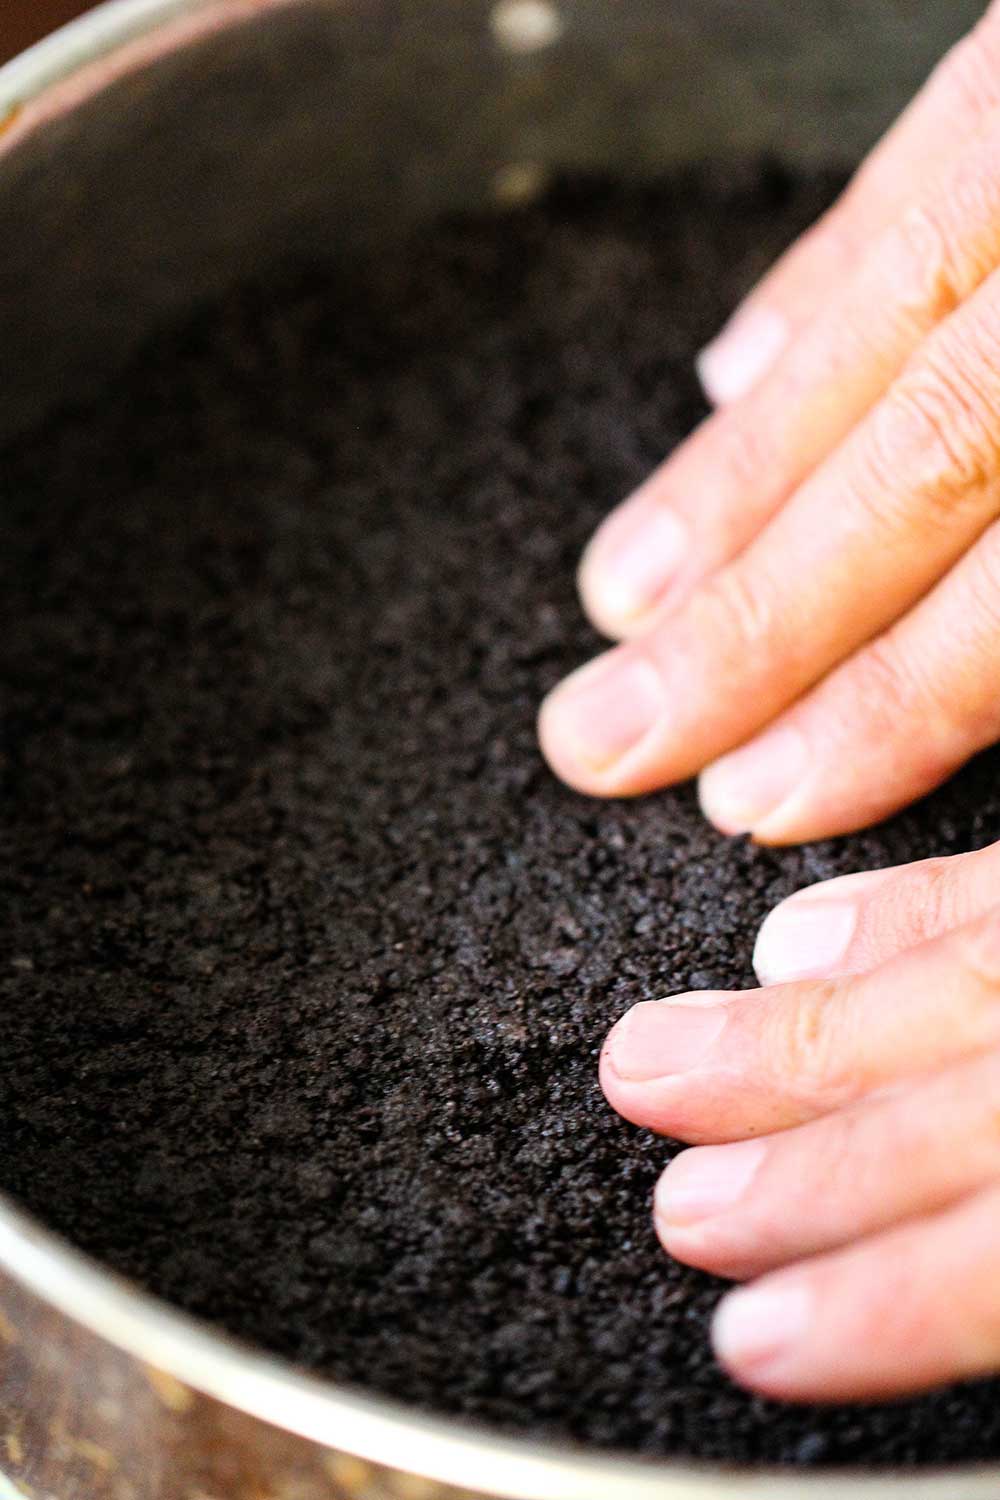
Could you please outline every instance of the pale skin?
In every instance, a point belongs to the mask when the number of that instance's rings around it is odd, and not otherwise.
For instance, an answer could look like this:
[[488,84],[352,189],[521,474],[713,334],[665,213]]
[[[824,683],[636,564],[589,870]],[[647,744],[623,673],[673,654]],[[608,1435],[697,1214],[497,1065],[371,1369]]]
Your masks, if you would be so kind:
[[[703,811],[721,831],[777,845],[844,833],[874,822],[927,792],[1000,735],[1000,0],[946,60],[831,212],[784,257],[701,358],[700,372],[715,413],[597,532],[581,563],[580,590],[590,618],[619,644],[561,684],[542,706],[539,734],[551,765],[573,787],[596,796],[637,796],[697,774]],[[665,1248],[679,1259],[749,1284],[723,1298],[712,1332],[718,1356],[739,1382],[789,1400],[877,1399],[1000,1370],[1000,844],[985,851],[815,886],[775,910],[761,929],[754,960],[762,988],[739,994],[703,993],[636,1007],[612,1030],[600,1062],[609,1102],[628,1119],[689,1143],[658,1185],[654,1221]]]

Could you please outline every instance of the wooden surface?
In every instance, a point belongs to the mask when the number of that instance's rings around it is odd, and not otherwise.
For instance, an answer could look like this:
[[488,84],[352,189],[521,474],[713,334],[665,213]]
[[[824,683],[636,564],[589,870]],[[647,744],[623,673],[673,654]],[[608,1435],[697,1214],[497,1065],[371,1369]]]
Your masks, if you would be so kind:
[[3,0],[0,4],[0,62],[5,61],[57,27],[90,8],[91,0]]

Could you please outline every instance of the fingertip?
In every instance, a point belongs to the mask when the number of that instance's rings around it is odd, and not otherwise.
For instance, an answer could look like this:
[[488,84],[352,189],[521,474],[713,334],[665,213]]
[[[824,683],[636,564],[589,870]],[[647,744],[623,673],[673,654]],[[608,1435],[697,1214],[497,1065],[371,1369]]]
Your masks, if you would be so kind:
[[711,1230],[706,1231],[702,1225],[678,1226],[661,1216],[654,1207],[653,1222],[654,1230],[663,1251],[673,1259],[683,1264],[710,1274],[727,1275],[727,1268],[719,1266],[713,1248]]
[[581,771],[576,759],[565,742],[565,734],[556,697],[560,690],[558,686],[545,698],[539,709],[536,722],[536,735],[544,758],[553,774],[572,790],[586,796],[599,796],[590,783],[591,778]]
[[748,306],[738,312],[718,336],[702,350],[696,360],[696,370],[706,396],[714,406],[727,406],[740,399],[753,389],[775,362],[788,341],[789,331],[786,319],[774,309]]
[[621,1017],[609,1031],[602,1048],[599,1063],[599,1081],[606,1100],[612,1109],[631,1124],[644,1128],[663,1131],[663,1089],[650,1084],[649,1080],[639,1081],[625,1077],[618,1064],[618,1056],[629,1048],[629,1035],[634,1032],[635,1012],[656,1002],[643,1002],[641,1006],[634,1006]]
[[859,915],[857,904],[849,900],[822,900],[815,896],[796,895],[774,908],[765,919],[758,932],[753,954],[753,966],[761,985],[778,985],[802,979],[830,977],[843,973],[848,953],[858,925]]
[[764,1141],[750,1141],[701,1146],[678,1153],[662,1173],[654,1193],[654,1225],[662,1247],[674,1258],[719,1276],[741,1281],[761,1268],[757,1235],[744,1210],[754,1181],[769,1152]]
[[741,1384],[765,1394],[794,1400],[800,1396],[804,1368],[808,1363],[808,1340],[814,1320],[814,1293],[805,1276],[791,1273],[769,1277],[726,1295],[716,1309],[711,1326],[711,1341],[716,1357],[730,1375]]
[[897,866],[879,870],[861,871],[808,885],[775,906],[766,916],[757,934],[752,960],[755,973],[762,985],[778,984],[809,977],[838,977],[870,966],[871,952],[858,952],[858,935],[864,903],[900,872]]
[[541,748],[553,772],[577,791],[594,796],[630,796],[646,791],[659,782],[645,770],[652,758],[646,743],[660,732],[665,712],[665,694],[659,672],[650,660],[623,647],[606,653],[562,681],[543,702],[538,716],[538,732]]
[[602,1045],[599,1057],[599,1078],[603,1089],[606,1082],[611,1082],[612,1087],[617,1080],[618,1076],[614,1066],[614,1054],[616,1046],[616,1038],[628,1011],[609,1028]]
[[802,731],[790,723],[777,726],[711,764],[702,772],[698,782],[698,798],[702,812],[719,831],[729,836],[752,834],[756,841],[775,833],[780,842],[787,833],[785,810],[808,771],[809,747]]
[[641,630],[653,612],[662,604],[689,549],[689,536],[684,522],[664,501],[654,499],[645,485],[608,516],[585,549],[578,572],[578,590],[587,615],[599,630],[614,639],[631,637]]
[[614,1027],[602,1050],[599,1062],[599,1083],[608,1104],[616,1113],[631,1124],[644,1128],[649,1127],[645,1098],[647,1091],[623,1079],[617,1071],[609,1044],[614,1031]]
[[725,799],[717,794],[714,778],[710,776],[711,766],[699,776],[696,785],[696,795],[700,810],[705,819],[720,833],[729,838],[743,837],[751,832],[750,824],[734,810],[728,807]]

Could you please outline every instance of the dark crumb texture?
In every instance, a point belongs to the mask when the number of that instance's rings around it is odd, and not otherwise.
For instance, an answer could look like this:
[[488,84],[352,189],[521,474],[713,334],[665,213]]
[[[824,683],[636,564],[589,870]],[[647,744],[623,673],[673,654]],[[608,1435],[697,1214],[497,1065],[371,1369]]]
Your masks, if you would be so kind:
[[3,456],[2,621],[3,751],[0,1183],[76,1243],[178,1304],[307,1367],[443,1412],[586,1444],[743,1462],[907,1464],[1000,1457],[1000,1386],[991,1383],[885,1409],[800,1410],[769,1405],[735,1390],[712,1363],[705,1330],[721,1284],[666,1260],[649,1227],[650,1188],[674,1147],[620,1122],[596,1087],[597,1053],[607,1026],[633,1002],[689,987],[746,985],[754,930],[770,905],[803,883],[847,871],[980,845],[1000,835],[995,756],[888,828],[782,855],[723,840],[703,823],[688,788],[625,806],[590,803],[555,784],[536,752],[533,717],[543,691],[596,648],[573,595],[574,560],[593,525],[702,415],[690,362],[753,271],[819,209],[833,183],[792,184],[770,169],[731,180],[704,173],[646,190],[567,184],[544,205],[501,218],[442,225],[354,274],[314,269],[245,289],[152,346],[126,380]]

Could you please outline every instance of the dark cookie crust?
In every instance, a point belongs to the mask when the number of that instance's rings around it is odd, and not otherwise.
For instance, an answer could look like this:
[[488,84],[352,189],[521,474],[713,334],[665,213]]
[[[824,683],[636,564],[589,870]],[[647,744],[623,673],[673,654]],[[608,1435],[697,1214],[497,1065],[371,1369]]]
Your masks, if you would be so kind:
[[542,206],[503,218],[440,226],[363,271],[283,274],[232,296],[159,341],[114,389],[4,455],[0,589],[3,746],[0,1184],[74,1241],[170,1300],[306,1366],[445,1412],[590,1444],[742,1462],[907,1464],[1000,1457],[1000,1385],[984,1385],[883,1409],[799,1410],[750,1399],[719,1375],[705,1339],[719,1284],[667,1261],[650,1232],[649,1191],[673,1147],[621,1123],[596,1088],[596,1054],[609,1023],[633,1002],[690,986],[747,984],[754,930],[775,900],[818,877],[980,845],[1000,835],[997,757],[983,759],[939,795],[879,831],[780,855],[721,839],[699,817],[689,788],[625,806],[591,803],[558,786],[539,760],[532,725],[541,693],[597,647],[572,594],[574,560],[592,526],[703,414],[690,362],[754,271],[821,206],[833,183],[796,184],[767,168],[735,179],[700,173],[648,190],[569,183]]

